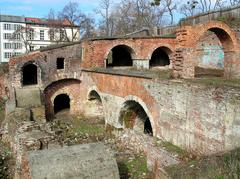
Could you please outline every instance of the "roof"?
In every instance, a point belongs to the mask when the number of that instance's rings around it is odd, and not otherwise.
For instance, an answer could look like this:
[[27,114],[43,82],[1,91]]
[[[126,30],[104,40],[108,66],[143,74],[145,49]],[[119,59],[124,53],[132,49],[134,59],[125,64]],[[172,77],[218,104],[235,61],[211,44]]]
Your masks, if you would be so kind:
[[20,16],[6,15],[0,15],[0,22],[6,22],[21,23],[25,23],[25,21],[24,16]]
[[43,54],[39,51],[34,51],[36,52],[32,52],[28,54],[24,54],[19,56],[13,57],[9,60],[9,63],[8,61],[9,66],[13,66],[19,62],[25,62],[30,61],[34,59],[39,59],[43,57]]
[[45,25],[49,25],[53,24],[51,25],[66,26],[72,26],[77,27],[76,25],[72,25],[70,21],[69,23],[69,20],[66,19],[62,20],[53,20],[49,19],[51,20],[44,18],[40,18],[26,17],[25,19],[26,23],[30,24]]

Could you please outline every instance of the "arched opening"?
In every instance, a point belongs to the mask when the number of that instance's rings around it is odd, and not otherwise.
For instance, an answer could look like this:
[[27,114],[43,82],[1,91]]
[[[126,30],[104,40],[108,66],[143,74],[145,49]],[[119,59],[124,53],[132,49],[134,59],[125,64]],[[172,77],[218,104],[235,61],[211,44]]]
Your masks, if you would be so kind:
[[137,132],[147,134],[151,136],[153,135],[153,132],[151,123],[147,114],[143,108],[138,102],[130,100],[130,101],[125,102],[123,107],[120,113],[120,121],[124,128],[127,128],[132,129]]
[[103,119],[104,122],[104,114],[102,101],[100,96],[97,91],[93,90],[89,93],[88,98],[88,100],[85,107],[86,111],[85,109],[85,115],[90,117],[94,117],[99,119]]
[[37,73],[37,66],[33,64],[29,64],[25,65],[22,69],[22,75],[23,73],[22,81],[23,85],[34,85],[38,84]]
[[196,48],[196,63],[197,63],[195,67],[195,77],[210,76],[222,77],[226,71],[229,66],[229,63],[227,63],[227,60],[231,64],[232,55],[233,43],[230,36],[223,29],[217,28],[211,28],[202,34],[198,41]]
[[93,90],[89,93],[88,100],[91,101],[97,101],[98,103],[102,103],[100,95],[94,90]]
[[70,109],[70,99],[68,95],[66,94],[61,94],[57,96],[56,96],[54,100],[54,112],[55,114],[61,111],[66,109]]
[[112,49],[108,55],[106,63],[107,67],[111,67],[132,66],[133,64],[132,58],[133,50],[129,47],[125,45],[118,45]]
[[149,65],[151,67],[161,67],[170,65],[170,60],[169,55],[171,54],[171,50],[165,47],[160,47],[156,49],[153,53],[150,60]]
[[[77,79],[63,79],[61,80],[55,81],[49,84],[44,90],[44,97],[45,109],[46,119],[49,121],[53,120],[56,116],[55,117],[54,106],[54,99],[56,94],[71,94],[70,103],[70,107],[74,110],[78,110],[79,108],[77,107],[78,103],[79,95],[79,86],[81,81]],[[77,99],[72,101],[71,100],[71,99]],[[63,91],[64,88],[64,93]]]

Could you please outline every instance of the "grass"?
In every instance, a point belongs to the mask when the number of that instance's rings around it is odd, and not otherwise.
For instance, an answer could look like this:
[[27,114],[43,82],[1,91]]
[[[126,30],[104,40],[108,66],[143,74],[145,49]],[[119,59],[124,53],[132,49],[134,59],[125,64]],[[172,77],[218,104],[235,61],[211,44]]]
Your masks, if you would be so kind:
[[201,77],[203,78],[189,79],[185,79],[185,81],[193,83],[200,84],[208,86],[217,86],[221,87],[225,86],[236,87],[240,87],[240,79],[225,79],[222,77]]
[[221,16],[222,17],[218,17],[216,20],[222,21],[229,25],[229,26],[234,27],[240,27],[240,18],[233,17]]
[[14,172],[14,166],[15,162],[12,156],[12,154],[10,148],[4,143],[0,141],[0,178],[6,179],[10,179],[13,178]]
[[128,178],[135,179],[148,178],[149,174],[149,172],[147,168],[147,160],[145,156],[135,155],[134,158],[121,161],[122,162],[118,162],[119,170],[120,174],[120,178],[124,179]]
[[1,127],[1,123],[4,121],[5,117],[5,101],[4,100],[0,98],[0,125]]
[[174,154],[178,155],[178,158],[182,160],[189,160],[190,156],[190,154],[186,151],[177,146],[172,144],[173,143],[163,141],[162,142],[158,144],[158,146],[163,148],[169,152]]
[[65,115],[65,117],[62,117],[52,123],[52,128],[58,136],[59,138],[59,142],[68,145],[74,145],[78,144],[96,142],[100,141],[104,138],[106,134],[104,121],[96,119],[85,119],[80,116],[76,117],[77,116],[69,116]]
[[176,179],[180,178],[203,178],[224,179],[235,179],[240,178],[240,149],[238,149],[233,151],[222,154],[211,156],[200,158],[202,159],[194,160],[190,161],[184,164],[177,165],[166,168],[166,170],[172,178]]
[[84,123],[86,124],[83,124],[79,127],[74,128],[73,131],[74,133],[83,134],[96,135],[100,135],[104,133],[105,131],[105,129],[101,126],[89,124]]

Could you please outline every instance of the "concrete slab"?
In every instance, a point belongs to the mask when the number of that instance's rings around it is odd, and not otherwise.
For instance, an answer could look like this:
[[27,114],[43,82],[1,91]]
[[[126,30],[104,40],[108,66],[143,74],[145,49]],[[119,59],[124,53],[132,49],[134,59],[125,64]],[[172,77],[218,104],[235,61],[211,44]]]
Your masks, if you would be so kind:
[[29,164],[30,178],[35,179],[45,179],[43,178],[52,179],[81,179],[85,178],[98,179],[119,179],[119,174],[117,164],[110,149],[109,149],[102,143],[94,143],[90,144],[86,144],[73,146],[47,150],[35,151],[29,151]]

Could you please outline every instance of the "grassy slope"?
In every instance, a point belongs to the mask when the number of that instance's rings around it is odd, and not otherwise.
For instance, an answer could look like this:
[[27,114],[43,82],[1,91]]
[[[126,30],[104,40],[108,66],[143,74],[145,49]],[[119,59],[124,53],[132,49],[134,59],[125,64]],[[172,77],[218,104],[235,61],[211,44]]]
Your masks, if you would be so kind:
[[221,155],[217,155],[205,157],[198,160],[194,160],[190,161],[185,164],[178,165],[169,167],[166,169],[172,178],[177,179],[182,179],[206,178],[221,179],[225,179],[240,178],[240,149],[238,149]]

